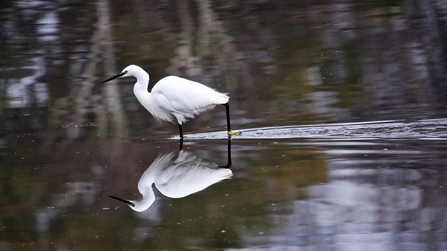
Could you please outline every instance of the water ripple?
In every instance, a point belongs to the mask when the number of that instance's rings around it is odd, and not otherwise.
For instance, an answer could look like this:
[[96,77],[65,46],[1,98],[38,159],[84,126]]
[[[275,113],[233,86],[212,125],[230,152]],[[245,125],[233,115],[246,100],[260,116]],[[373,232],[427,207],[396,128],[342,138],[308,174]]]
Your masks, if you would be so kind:
[[[267,127],[240,130],[242,135],[233,137],[233,139],[292,139],[296,138],[309,139],[326,139],[349,140],[395,139],[441,140],[447,140],[447,118],[429,119],[408,122],[408,121],[391,120],[385,121],[376,121],[353,123],[321,124],[315,125],[283,126],[285,127]],[[226,132],[216,132],[214,133],[203,133],[187,135],[186,138],[191,139],[201,139],[226,138]]]

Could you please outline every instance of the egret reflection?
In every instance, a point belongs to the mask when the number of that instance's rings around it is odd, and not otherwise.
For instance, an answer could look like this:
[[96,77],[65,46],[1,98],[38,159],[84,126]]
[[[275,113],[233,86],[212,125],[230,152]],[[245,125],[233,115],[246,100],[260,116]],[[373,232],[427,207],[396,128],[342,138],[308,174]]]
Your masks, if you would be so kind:
[[225,179],[232,177],[232,171],[227,167],[219,167],[216,163],[205,161],[197,157],[193,154],[187,151],[181,150],[175,159],[175,151],[168,154],[160,154],[142,175],[138,183],[138,189],[143,197],[141,200],[127,200],[117,197],[109,195],[112,198],[128,204],[133,210],[140,212],[147,210],[155,201],[155,196],[153,188],[153,184],[164,196],[171,198],[181,198],[203,190],[216,183]]

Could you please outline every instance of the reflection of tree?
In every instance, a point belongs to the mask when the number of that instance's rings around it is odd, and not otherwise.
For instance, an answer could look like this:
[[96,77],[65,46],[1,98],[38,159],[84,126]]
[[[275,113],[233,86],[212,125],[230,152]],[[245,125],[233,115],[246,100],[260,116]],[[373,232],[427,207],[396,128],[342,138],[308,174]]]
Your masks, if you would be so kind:
[[[389,2],[385,1],[378,1],[373,4],[348,3],[342,4],[337,3],[314,7],[323,22],[321,28],[321,39],[324,49],[321,53],[321,64],[317,70],[310,71],[309,78],[315,83],[320,83],[321,89],[332,96],[337,97],[338,101],[327,104],[328,95],[321,95],[313,101],[325,105],[331,109],[321,109],[323,113],[334,114],[345,120],[357,116],[377,119],[390,118],[402,118],[403,113],[406,117],[416,115],[438,113],[440,103],[437,98],[445,92],[439,80],[444,79],[445,69],[444,55],[445,47],[444,39],[439,31],[446,25],[440,20],[444,18],[435,13],[442,13],[444,8],[435,1],[419,1],[414,4],[404,4],[400,1]],[[338,112],[334,107],[348,108]]]
[[[233,39],[224,28],[223,22],[219,21],[214,11],[211,7],[211,2],[207,0],[197,0],[192,2],[186,1],[178,1],[177,12],[181,31],[179,37],[175,56],[170,60],[171,65],[167,70],[168,73],[174,75],[183,75],[208,85],[215,86],[220,82],[226,87],[218,89],[231,93],[236,91],[240,84],[244,82],[245,87],[253,86],[253,79],[249,71],[249,67],[247,63],[243,58],[243,53],[239,52],[236,47]],[[217,81],[220,77],[224,81]],[[199,118],[195,120],[200,120],[204,118]]]
[[[107,1],[98,1],[97,8],[97,14],[98,20],[95,26],[96,30],[92,33],[90,52],[84,57],[88,60],[86,64],[83,68],[83,72],[80,75],[82,79],[75,88],[70,91],[69,97],[64,97],[57,99],[52,107],[49,121],[51,126],[55,128],[63,125],[68,128],[68,132],[78,131],[70,137],[78,138],[82,137],[85,132],[85,127],[94,126],[98,126],[98,135],[102,137],[108,137],[112,135],[118,138],[124,138],[128,135],[126,121],[121,103],[119,99],[119,89],[114,81],[103,86],[102,105],[96,105],[98,96],[94,95],[93,90],[98,80],[95,76],[100,62],[104,64],[104,70],[105,74],[111,75],[117,72],[114,64],[115,58],[113,51],[113,40],[111,32],[110,13]],[[73,100],[75,105],[73,109],[74,114],[68,114],[62,112],[68,104],[68,100]],[[87,115],[91,112],[97,117],[95,121],[88,121]],[[63,114],[70,118],[63,121],[59,119]],[[47,137],[48,144],[53,144],[51,137]],[[71,122],[67,125],[64,125],[67,120]],[[94,109],[90,109],[93,105]],[[109,131],[111,126],[112,130]]]
[[[287,212],[279,210],[281,205],[272,205],[272,209],[277,209],[269,216],[273,219],[278,219],[270,228],[269,234],[261,239],[256,239],[254,233],[249,245],[272,245],[299,246],[306,248],[324,249],[329,246],[333,248],[343,250],[355,247],[354,249],[371,248],[375,250],[394,249],[407,249],[411,246],[418,246],[418,250],[426,250],[443,245],[443,240],[435,236],[444,236],[446,231],[445,223],[447,219],[444,208],[447,204],[446,189],[444,183],[446,172],[431,165],[426,169],[427,158],[409,163],[408,160],[413,158],[411,151],[406,154],[394,159],[395,155],[383,156],[382,160],[378,161],[376,156],[366,161],[364,154],[356,153],[358,149],[351,152],[345,150],[343,156],[329,161],[328,172],[328,181],[320,184],[307,187],[308,196],[305,200],[299,199],[292,200],[293,207]],[[376,154],[381,155],[382,145],[378,145]],[[367,146],[371,153],[376,152]]]
[[198,28],[194,23],[195,9],[186,1],[179,2],[177,10],[180,21],[181,32],[178,46],[176,50],[176,56],[170,60],[172,64],[168,71],[170,74],[177,75],[185,74],[190,77],[196,78],[200,75],[200,80],[208,84],[214,81],[218,77],[223,76],[228,80],[224,82],[229,90],[236,88],[238,83],[252,84],[253,80],[249,73],[248,64],[243,59],[243,54],[237,50],[233,39],[224,28],[223,23],[217,19],[215,12],[211,9],[211,2],[207,0],[198,0],[194,2],[198,5]]

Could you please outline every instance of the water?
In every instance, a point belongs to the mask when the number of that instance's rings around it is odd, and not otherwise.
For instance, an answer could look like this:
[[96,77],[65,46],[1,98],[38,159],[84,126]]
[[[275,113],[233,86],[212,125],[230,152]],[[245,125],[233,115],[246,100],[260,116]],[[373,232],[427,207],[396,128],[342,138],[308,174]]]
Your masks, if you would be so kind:
[[[447,250],[446,180],[447,121],[445,43],[446,5],[439,1],[298,1],[113,1],[88,1],[11,1],[0,4],[0,73],[0,250],[140,250],[225,249],[290,250]],[[184,125],[185,140],[180,153],[177,126],[169,123],[158,124],[133,96],[131,78],[100,84],[103,80],[118,73],[129,64],[138,64],[149,72],[152,84],[168,74],[180,75],[229,93],[233,128],[243,133],[227,142],[224,107],[217,107]],[[171,154],[171,164],[159,169],[159,181],[153,185],[154,201],[144,212],[136,212],[123,202],[112,199],[106,195],[137,201],[143,198],[137,187],[144,172],[158,166],[157,158]],[[231,164],[232,177],[211,184],[181,178],[197,178],[199,173],[190,163],[212,170]]]

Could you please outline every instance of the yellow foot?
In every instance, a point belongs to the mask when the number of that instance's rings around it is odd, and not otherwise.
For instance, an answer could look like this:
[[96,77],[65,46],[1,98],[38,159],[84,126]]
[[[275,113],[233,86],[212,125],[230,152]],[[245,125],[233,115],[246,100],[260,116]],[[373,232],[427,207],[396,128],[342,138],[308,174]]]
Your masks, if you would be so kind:
[[230,137],[239,135],[242,133],[239,131],[228,131],[228,136]]

